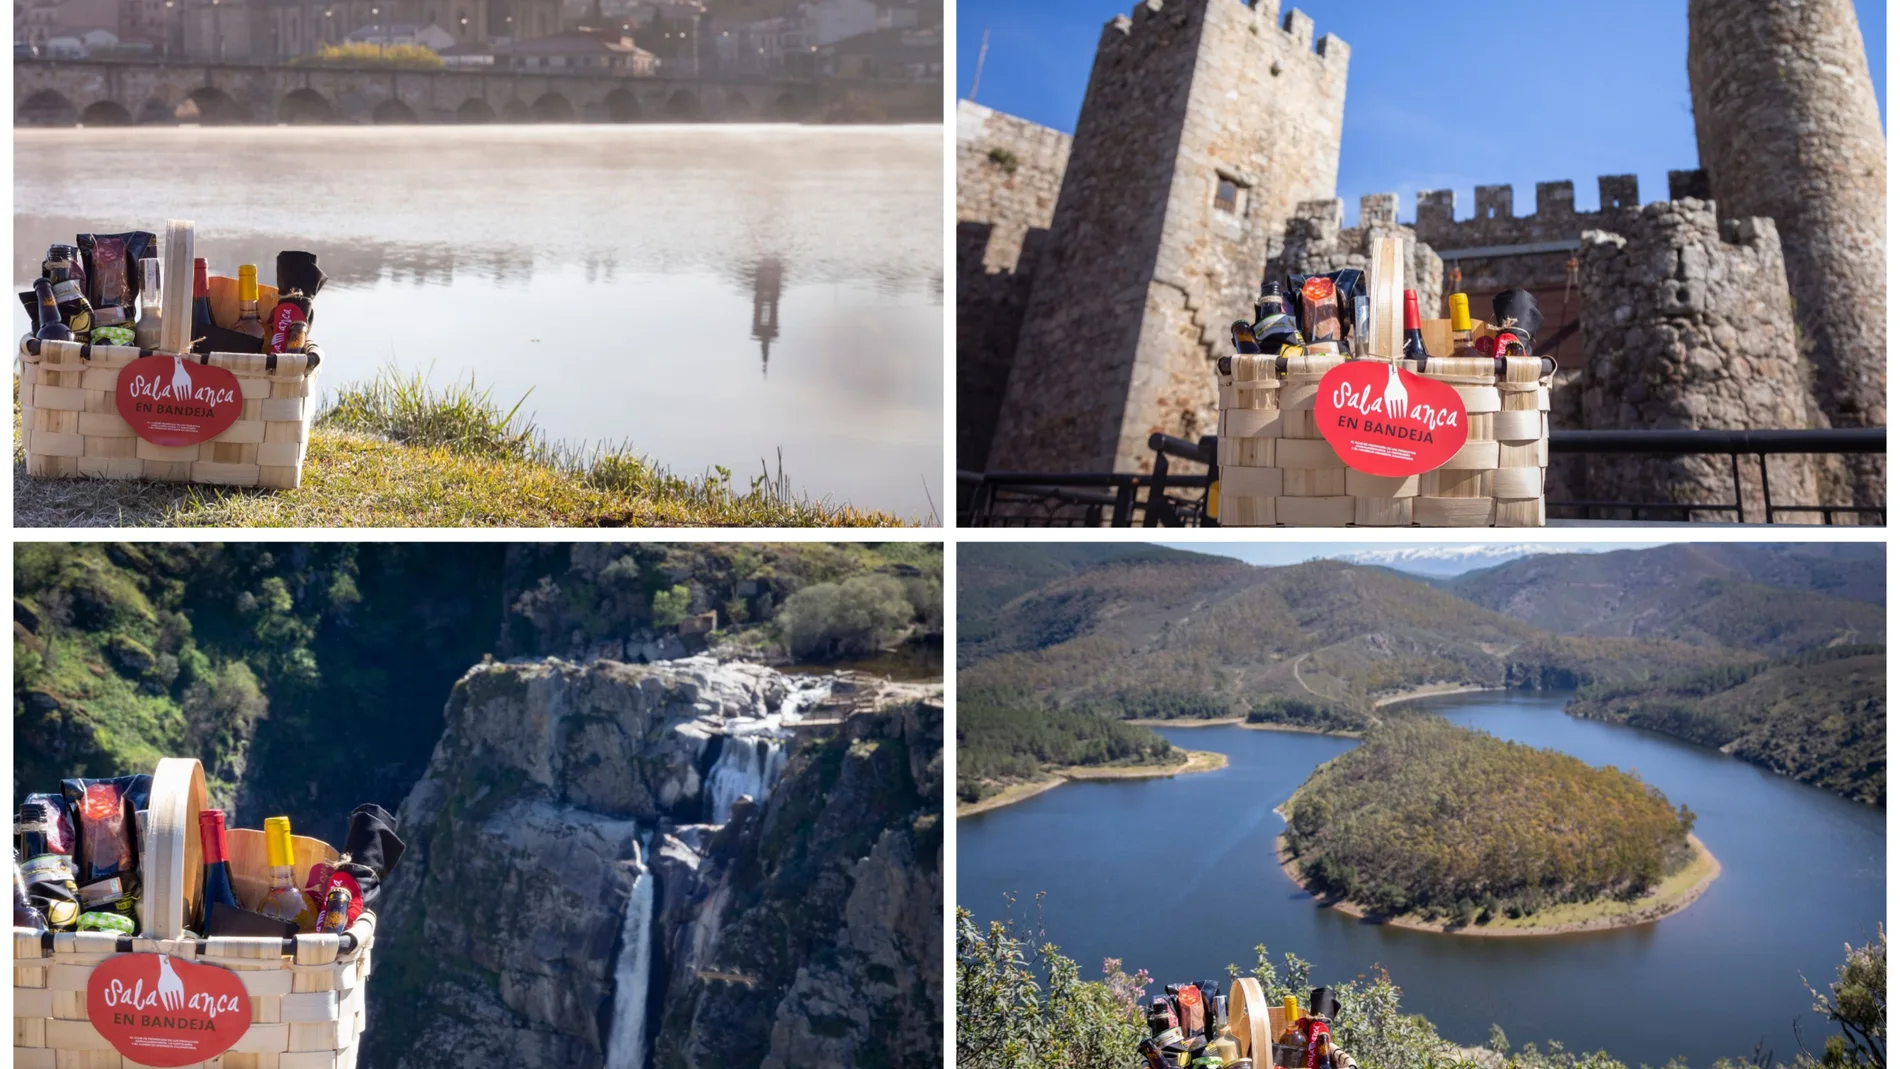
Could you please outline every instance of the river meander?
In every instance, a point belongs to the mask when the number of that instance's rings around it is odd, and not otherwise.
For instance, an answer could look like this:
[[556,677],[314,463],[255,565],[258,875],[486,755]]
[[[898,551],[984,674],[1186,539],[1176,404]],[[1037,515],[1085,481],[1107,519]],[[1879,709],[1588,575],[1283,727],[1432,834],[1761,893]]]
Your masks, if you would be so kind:
[[[739,487],[780,461],[795,492],[922,520],[942,503],[943,193],[942,127],[812,127],[782,125],[248,127],[15,130],[14,271],[16,287],[36,277],[49,242],[72,243],[76,232],[160,231],[173,216],[196,222],[199,250],[221,274],[253,261],[270,283],[279,249],[314,250],[332,280],[317,301],[312,335],[324,348],[323,392],[370,378],[384,365],[429,373],[436,384],[472,377],[506,408],[518,400],[550,438],[578,447],[621,442],[683,476],[727,466]],[[15,336],[28,322],[15,302]]]
[[1015,917],[1045,932],[1091,976],[1111,956],[1164,982],[1223,977],[1228,963],[1252,966],[1254,944],[1265,943],[1275,958],[1289,950],[1314,963],[1317,981],[1344,981],[1381,965],[1404,990],[1403,1007],[1428,1016],[1451,1040],[1480,1045],[1497,1022],[1515,1045],[1557,1039],[1573,1050],[1604,1050],[1633,1066],[1682,1056],[1699,1069],[1720,1057],[1749,1055],[1758,1041],[1784,1063],[1795,1055],[1795,1018],[1809,1049],[1819,1051],[1827,1030],[1809,1008],[1802,976],[1822,987],[1838,969],[1844,944],[1869,942],[1885,915],[1885,811],[1864,807],[1711,751],[1636,729],[1569,718],[1561,712],[1567,693],[1464,694],[1417,703],[1468,727],[1634,772],[1698,814],[1695,832],[1724,866],[1721,877],[1688,909],[1653,924],[1620,930],[1533,938],[1465,938],[1379,927],[1315,905],[1275,864],[1271,847],[1284,822],[1272,812],[1322,762],[1356,745],[1354,740],[1228,727],[1157,729],[1180,747],[1228,753],[1227,769],[1167,779],[1074,782],[1001,809],[957,821],[957,901],[983,921],[1006,917],[1005,894],[1016,893]]

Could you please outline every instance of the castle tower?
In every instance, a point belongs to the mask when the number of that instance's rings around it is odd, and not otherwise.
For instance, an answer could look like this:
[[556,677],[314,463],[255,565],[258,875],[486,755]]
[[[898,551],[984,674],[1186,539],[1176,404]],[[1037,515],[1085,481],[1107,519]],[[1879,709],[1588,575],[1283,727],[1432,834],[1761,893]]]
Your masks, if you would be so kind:
[[1299,202],[1333,197],[1336,184],[1349,49],[1330,34],[1314,45],[1312,19],[1296,9],[1279,18],[1279,0],[1141,0],[1131,18],[1117,17],[1103,30],[1044,253],[1028,305],[987,466],[991,471],[1142,471],[1153,459],[1146,440],[1156,430],[1191,439],[1215,431],[1217,401],[1210,361],[1229,347],[1228,324],[1250,312],[1270,250]]
[[[1584,366],[1577,426],[1593,429],[1797,429],[1811,425],[1810,370],[1801,355],[1775,222],[1765,218],[1717,221],[1718,204],[1694,198],[1618,210],[1611,230],[1586,230],[1580,248]],[[1606,454],[1585,458],[1581,498],[1595,500],[1723,504],[1742,496],[1746,522],[1766,522],[1759,469],[1744,464],[1739,487],[1728,457],[1662,458]],[[1812,504],[1818,500],[1814,458],[1798,455],[1768,457],[1768,489],[1776,505]],[[1674,520],[1680,516],[1663,511],[1608,518]],[[1733,519],[1733,514],[1697,513],[1699,519]],[[1815,522],[1814,514],[1793,514],[1793,522]]]
[[[1815,370],[1817,402],[1834,426],[1885,425],[1886,275],[1885,271],[1886,147],[1860,29],[1851,0],[1689,0],[1689,76],[1702,166],[1722,218],[1773,217],[1779,232],[1798,323]],[[1859,457],[1853,462],[1855,504],[1870,505],[1884,502],[1883,465],[1878,457]]]

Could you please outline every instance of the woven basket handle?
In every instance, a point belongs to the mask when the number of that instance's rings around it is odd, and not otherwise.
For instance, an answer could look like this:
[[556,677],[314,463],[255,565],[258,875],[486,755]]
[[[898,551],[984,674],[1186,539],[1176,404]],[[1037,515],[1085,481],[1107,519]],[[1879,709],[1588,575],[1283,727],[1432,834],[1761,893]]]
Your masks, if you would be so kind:
[[141,934],[146,938],[179,939],[184,931],[186,917],[196,913],[203,863],[197,819],[199,811],[208,807],[208,795],[200,761],[188,758],[162,758],[154,773],[148,812],[141,904]]
[[187,353],[191,348],[194,251],[193,223],[187,220],[168,220],[163,250],[164,254],[161,277],[161,306],[163,310],[159,348],[172,353]]
[[1271,1063],[1272,1041],[1268,1006],[1263,989],[1255,977],[1242,977],[1236,979],[1231,986],[1228,999],[1228,1015],[1240,1047],[1240,1056],[1254,1059],[1255,1066],[1267,1066]]

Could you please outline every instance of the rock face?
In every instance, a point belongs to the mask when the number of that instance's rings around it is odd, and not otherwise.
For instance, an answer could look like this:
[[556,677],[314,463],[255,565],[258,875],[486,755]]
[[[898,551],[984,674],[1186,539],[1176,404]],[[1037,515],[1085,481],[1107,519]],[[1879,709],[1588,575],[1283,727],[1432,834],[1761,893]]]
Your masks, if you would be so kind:
[[[434,759],[399,813],[411,851],[393,875],[382,910],[365,1056],[376,1069],[602,1067],[615,1044],[616,969],[633,949],[623,933],[635,877],[645,873],[653,895],[646,1047],[654,1065],[760,1064],[775,1051],[803,1065],[801,1038],[814,1029],[834,1050],[940,1052],[940,861],[934,839],[940,799],[941,707],[916,687],[879,693],[840,679],[837,700],[804,710],[811,719],[843,724],[800,726],[784,775],[762,804],[740,799],[724,827],[702,824],[709,802],[707,780],[732,733],[768,730],[796,683],[765,667],[695,659],[639,667],[610,661],[489,664],[472,669],[455,687]],[[808,969],[871,1016],[838,1024],[799,994]],[[834,899],[800,913],[784,882]],[[744,972],[751,986],[704,978],[723,966]],[[892,992],[878,972],[931,980]],[[727,1010],[729,986],[742,994],[746,1013]],[[736,1061],[714,1062],[711,1051],[752,1053]],[[876,922],[883,944],[858,928]]]
[[[1588,231],[1581,251],[1582,329],[1587,361],[1581,380],[1580,422],[1587,428],[1722,429],[1797,428],[1816,425],[1807,385],[1810,371],[1799,350],[1774,221],[1756,218],[1717,223],[1714,203],[1681,199],[1626,211],[1615,222],[1618,232]],[[1587,499],[1718,504],[1735,500],[1734,474],[1726,457],[1650,458],[1606,454],[1587,457],[1583,479]],[[1768,489],[1777,505],[1818,502],[1815,467],[1808,457],[1770,457]],[[1760,471],[1750,464],[1741,486],[1748,522],[1764,522]],[[1680,518],[1654,513],[1635,518]]]
[[[1712,194],[1726,217],[1768,216],[1776,222],[1803,337],[1811,347],[1817,401],[1833,426],[1884,426],[1886,422],[1886,142],[1855,8],[1851,0],[1690,0],[1688,69],[1699,150]],[[1883,457],[1853,457],[1855,504],[1884,503]]]

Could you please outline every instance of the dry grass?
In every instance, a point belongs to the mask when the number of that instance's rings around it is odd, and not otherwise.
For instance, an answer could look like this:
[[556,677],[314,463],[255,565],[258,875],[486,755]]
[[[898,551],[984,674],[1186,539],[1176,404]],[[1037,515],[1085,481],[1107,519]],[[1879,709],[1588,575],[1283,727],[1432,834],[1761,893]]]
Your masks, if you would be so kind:
[[562,451],[546,445],[532,426],[516,427],[513,410],[503,413],[471,385],[437,391],[391,376],[346,393],[327,409],[313,429],[301,487],[290,492],[163,483],[31,478],[25,475],[16,396],[14,524],[23,527],[266,527],[895,526],[902,522],[893,516],[824,502],[792,499],[761,478],[747,491],[735,491],[725,471],[698,480],[673,476],[626,450]]

